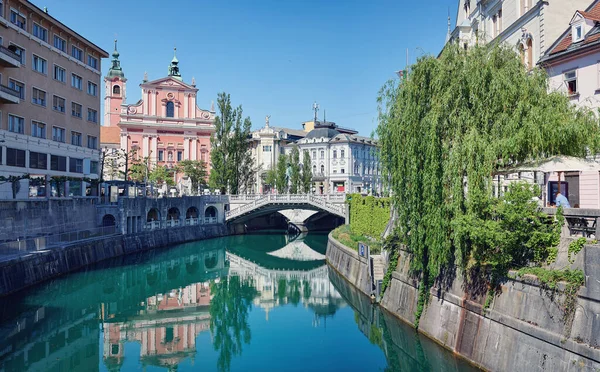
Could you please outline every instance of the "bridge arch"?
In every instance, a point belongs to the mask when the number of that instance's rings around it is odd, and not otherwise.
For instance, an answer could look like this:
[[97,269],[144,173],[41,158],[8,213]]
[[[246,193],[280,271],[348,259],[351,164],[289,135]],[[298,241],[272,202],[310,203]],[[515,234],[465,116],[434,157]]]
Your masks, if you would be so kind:
[[102,221],[102,226],[104,227],[115,226],[116,224],[116,220],[113,214],[107,214],[103,216]]
[[167,220],[179,220],[180,214],[179,209],[175,207],[171,207],[168,211],[167,216]]
[[160,213],[157,208],[152,208],[148,211],[147,216],[147,222],[158,221],[160,221]]
[[199,212],[197,208],[193,206],[191,207],[189,207],[186,212],[186,219],[194,218],[198,218],[199,216]]

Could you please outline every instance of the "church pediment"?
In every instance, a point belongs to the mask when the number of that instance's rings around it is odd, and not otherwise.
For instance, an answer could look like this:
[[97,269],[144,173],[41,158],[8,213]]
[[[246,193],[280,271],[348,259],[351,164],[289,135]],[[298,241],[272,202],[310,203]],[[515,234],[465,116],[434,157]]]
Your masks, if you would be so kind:
[[172,77],[168,76],[168,77],[163,78],[145,83],[140,85],[143,88],[157,88],[178,89],[176,90],[182,89],[197,92],[198,90],[197,88],[191,85],[187,84]]

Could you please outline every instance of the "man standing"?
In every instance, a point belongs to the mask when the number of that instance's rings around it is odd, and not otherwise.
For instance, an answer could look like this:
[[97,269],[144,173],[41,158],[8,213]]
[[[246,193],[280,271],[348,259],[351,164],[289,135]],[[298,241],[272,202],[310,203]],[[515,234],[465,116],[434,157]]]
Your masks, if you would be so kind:
[[555,199],[556,203],[556,207],[571,208],[571,207],[567,198],[559,192],[556,192],[556,197]]

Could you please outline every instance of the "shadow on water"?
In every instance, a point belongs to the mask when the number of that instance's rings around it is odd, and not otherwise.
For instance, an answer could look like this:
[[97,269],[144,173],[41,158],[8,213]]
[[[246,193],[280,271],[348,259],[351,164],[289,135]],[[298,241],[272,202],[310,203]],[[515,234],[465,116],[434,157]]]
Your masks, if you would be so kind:
[[355,320],[359,329],[369,340],[373,344],[377,345],[384,351],[388,364],[386,371],[481,371],[469,363],[457,357],[428,338],[419,334],[414,328],[398,319],[378,306],[371,304],[370,298],[359,291],[345,280],[338,272],[330,268],[329,273],[329,279],[333,285],[355,312]]

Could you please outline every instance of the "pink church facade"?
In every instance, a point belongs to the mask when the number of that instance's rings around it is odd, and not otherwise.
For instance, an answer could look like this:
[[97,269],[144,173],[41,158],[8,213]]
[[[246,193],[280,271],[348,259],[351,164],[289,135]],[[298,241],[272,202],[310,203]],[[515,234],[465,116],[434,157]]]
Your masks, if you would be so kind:
[[[206,162],[208,171],[210,162],[210,138],[214,130],[214,106],[209,110],[200,109],[196,104],[197,89],[193,78],[191,84],[184,82],[179,72],[178,61],[175,56],[171,62],[168,76],[149,82],[146,76],[139,86],[142,91],[140,100],[132,104],[126,104],[127,81],[120,66],[119,55],[115,47],[111,68],[105,78],[104,125],[101,142],[107,142],[106,138],[112,138],[108,143],[119,141],[116,147],[129,153],[134,150],[139,158],[150,157],[150,170],[160,165],[171,169],[183,160],[201,160]],[[185,183],[184,175],[178,173],[175,180],[177,184]]]

